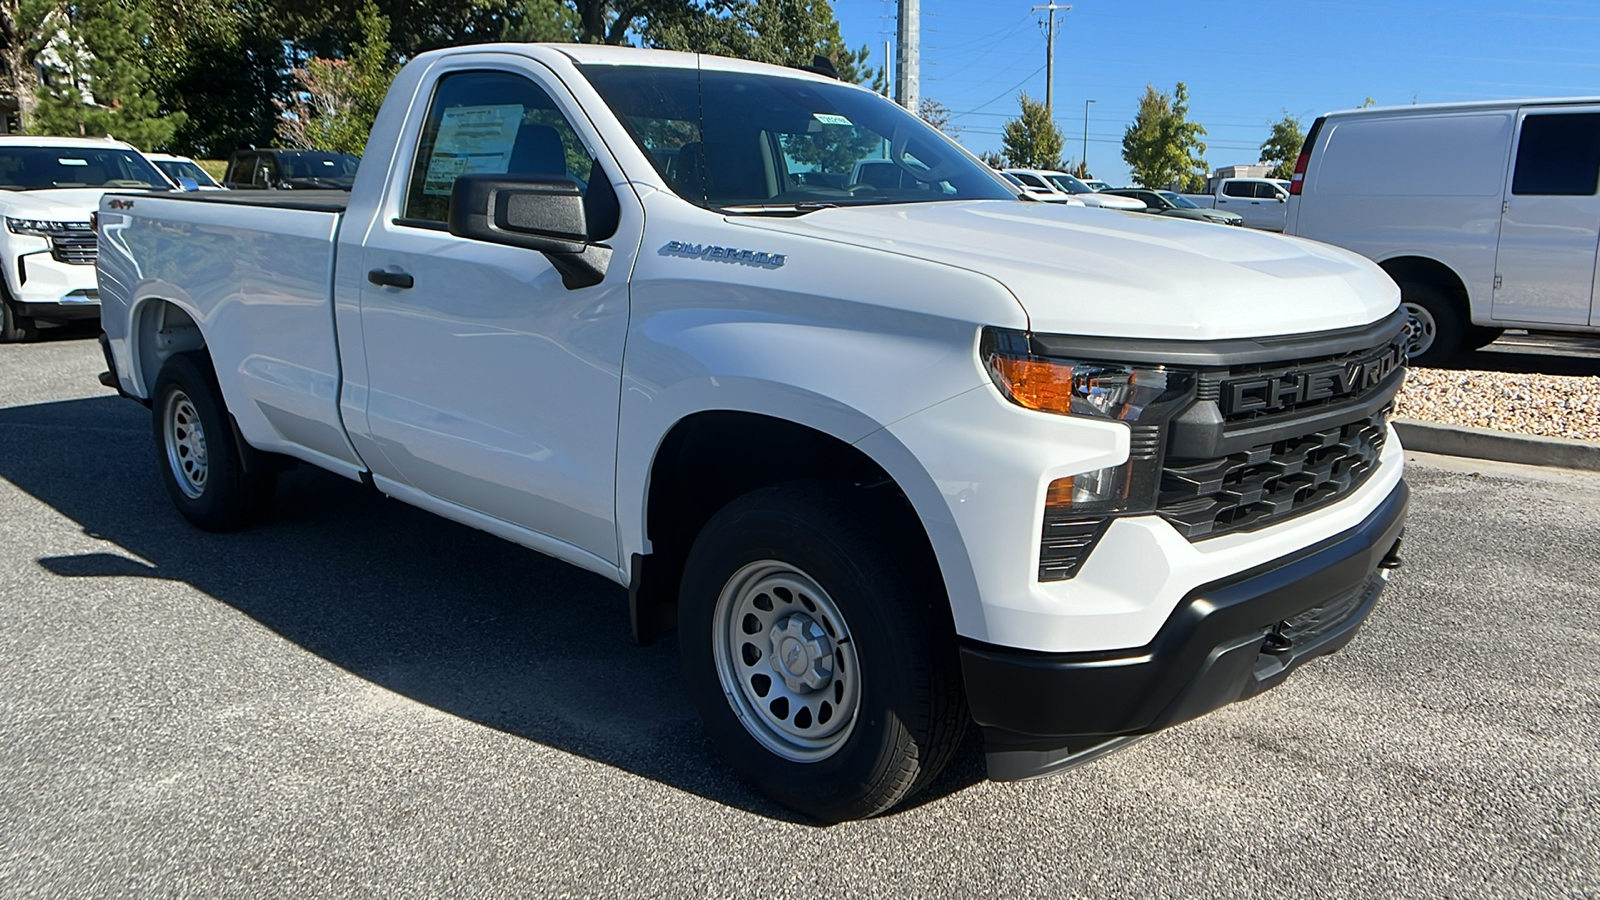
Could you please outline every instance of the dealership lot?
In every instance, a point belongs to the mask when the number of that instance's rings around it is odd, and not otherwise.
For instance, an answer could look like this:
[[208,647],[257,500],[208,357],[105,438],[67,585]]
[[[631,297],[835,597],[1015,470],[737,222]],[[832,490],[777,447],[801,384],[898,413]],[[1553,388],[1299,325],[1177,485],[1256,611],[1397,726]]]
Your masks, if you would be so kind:
[[1558,896],[1600,892],[1600,477],[1431,460],[1412,467],[1413,503],[1402,570],[1364,631],[1344,653],[1308,666],[1282,686],[1060,778],[1020,784],[974,783],[982,764],[973,751],[917,805],[876,820],[818,829],[742,788],[712,753],[678,684],[675,641],[639,649],[628,638],[625,592],[595,577],[312,471],[285,477],[272,521],[244,534],[204,535],[179,519],[156,481],[147,412],[98,386],[99,348],[82,335],[0,347],[0,889],[8,896],[231,895],[1051,896],[1438,895]]

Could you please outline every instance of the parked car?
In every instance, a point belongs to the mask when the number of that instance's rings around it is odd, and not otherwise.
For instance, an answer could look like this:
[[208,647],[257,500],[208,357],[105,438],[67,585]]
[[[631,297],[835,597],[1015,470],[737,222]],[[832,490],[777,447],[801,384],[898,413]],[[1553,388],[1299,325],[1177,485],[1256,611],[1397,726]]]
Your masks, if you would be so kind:
[[1087,206],[1128,210],[1140,210],[1144,208],[1143,203],[1127,198],[1100,194],[1070,174],[1052,170],[1011,168],[1002,171],[1022,182],[1027,188],[1040,188],[1056,194],[1077,199]]
[[132,146],[115,140],[0,135],[0,212],[6,223],[0,234],[0,288],[0,342],[26,341],[38,335],[39,327],[98,317],[100,309],[95,267],[97,239],[90,220],[107,189],[128,190],[138,188],[171,189],[168,180]]
[[1111,186],[1107,183],[1097,179],[1081,179],[1085,185],[1097,192],[1102,192],[1108,190]]
[[223,181],[224,186],[231,189],[276,189],[349,190],[353,183],[360,159],[354,155],[325,150],[288,150],[269,149],[236,151],[229,158]]
[[1600,334],[1600,302],[1594,288],[1600,230],[1600,97],[1551,100],[1519,100],[1359,109],[1330,113],[1314,121],[1294,171],[1287,232],[1352,249],[1378,262],[1398,282],[1414,325],[1410,352],[1413,363],[1430,366],[1492,341],[1506,328]]
[[1222,210],[1202,208],[1176,192],[1145,189],[1121,188],[1104,190],[1102,193],[1133,198],[1144,204],[1146,212],[1177,218],[1185,218],[1237,226],[1243,225],[1243,217],[1236,213]]
[[191,158],[187,157],[161,153],[144,153],[145,157],[150,160],[155,167],[165,175],[174,186],[181,186],[178,179],[184,178],[192,180],[198,190],[223,190],[222,186]]
[[1218,182],[1214,194],[1184,194],[1180,195],[1202,208],[1224,210],[1241,215],[1245,226],[1279,233],[1284,230],[1286,204],[1289,194],[1282,182],[1265,178],[1225,178]]
[[1019,188],[1028,196],[1038,201],[1060,203],[1070,205],[1085,206],[1086,204],[1081,200],[1048,187],[1030,185],[1012,173],[1002,172],[1002,177]]
[[[1156,731],[1274,687],[1303,663],[1346,645],[1373,609],[1392,569],[1407,502],[1402,451],[1386,418],[1404,374],[1398,289],[1368,259],[1316,242],[1030,202],[950,140],[883,96],[824,76],[741,60],[608,46],[518,43],[421,52],[399,71],[377,116],[353,191],[107,197],[100,210],[108,383],[151,407],[160,479],[177,510],[202,529],[240,528],[264,513],[279,469],[306,462],[627,585],[632,626],[643,641],[675,625],[686,690],[712,742],[741,776],[779,802],[825,821],[876,815],[933,781],[975,726],[981,726],[990,777],[1011,780],[1060,772]],[[913,179],[858,190],[794,177],[884,156]],[[351,559],[353,585],[370,574]]]

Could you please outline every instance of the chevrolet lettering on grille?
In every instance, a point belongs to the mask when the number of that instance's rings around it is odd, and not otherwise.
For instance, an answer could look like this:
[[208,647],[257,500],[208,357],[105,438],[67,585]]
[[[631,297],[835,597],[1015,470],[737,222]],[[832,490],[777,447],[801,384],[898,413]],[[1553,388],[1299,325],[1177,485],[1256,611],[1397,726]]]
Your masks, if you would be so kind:
[[1364,393],[1382,384],[1406,362],[1404,344],[1394,343],[1364,358],[1342,362],[1334,362],[1298,369],[1230,379],[1223,382],[1219,400],[1224,415],[1279,412],[1314,402],[1334,400]]

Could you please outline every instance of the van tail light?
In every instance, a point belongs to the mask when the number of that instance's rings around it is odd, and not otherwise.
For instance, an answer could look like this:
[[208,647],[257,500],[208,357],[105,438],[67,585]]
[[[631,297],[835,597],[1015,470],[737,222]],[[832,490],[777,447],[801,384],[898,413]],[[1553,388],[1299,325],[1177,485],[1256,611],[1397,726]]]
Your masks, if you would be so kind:
[[1302,194],[1304,179],[1309,163],[1313,148],[1324,122],[1325,117],[1319,117],[1313,123],[1310,130],[1306,136],[1294,168],[1289,189],[1290,195],[1297,196]]

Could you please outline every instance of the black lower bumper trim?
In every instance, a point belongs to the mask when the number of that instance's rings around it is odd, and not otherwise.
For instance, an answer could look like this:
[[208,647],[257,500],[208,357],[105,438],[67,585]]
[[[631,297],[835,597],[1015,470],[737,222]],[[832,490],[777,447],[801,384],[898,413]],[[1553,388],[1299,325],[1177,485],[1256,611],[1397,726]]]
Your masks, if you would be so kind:
[[15,302],[13,307],[18,315],[27,318],[55,322],[75,321],[99,318],[101,311],[98,303],[72,304]]
[[[1190,591],[1178,604],[1153,641],[1139,648],[1098,653],[1039,653],[965,641],[960,651],[972,717],[984,728],[989,753],[1032,752],[1047,772],[1066,767],[1061,761],[1119,737],[1152,733],[1275,686],[1300,664],[1344,647],[1374,607],[1402,531],[1410,491],[1402,481],[1360,525],[1297,553]],[[1030,777],[1022,756],[1005,763],[1009,778]]]

